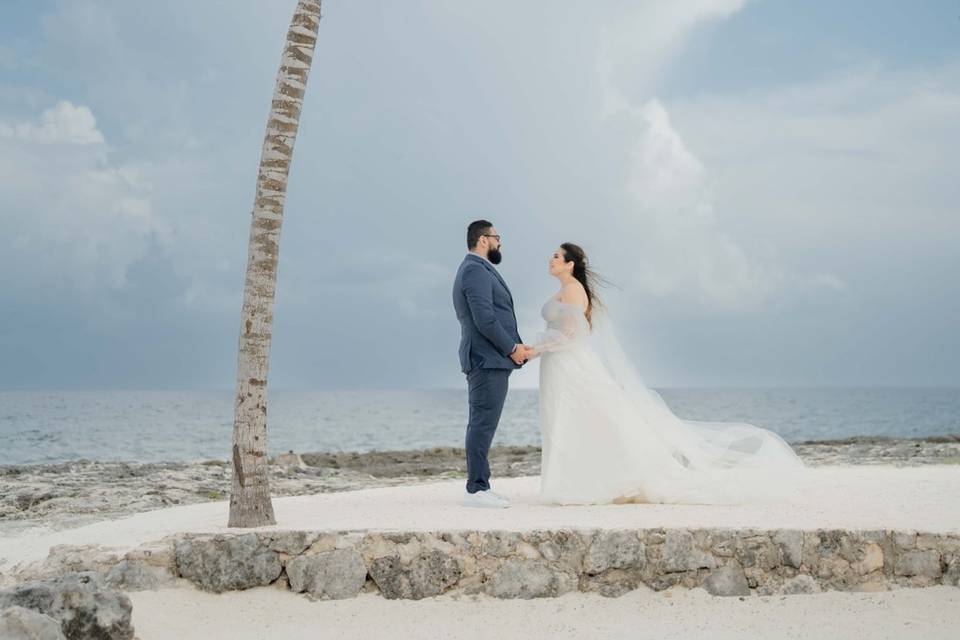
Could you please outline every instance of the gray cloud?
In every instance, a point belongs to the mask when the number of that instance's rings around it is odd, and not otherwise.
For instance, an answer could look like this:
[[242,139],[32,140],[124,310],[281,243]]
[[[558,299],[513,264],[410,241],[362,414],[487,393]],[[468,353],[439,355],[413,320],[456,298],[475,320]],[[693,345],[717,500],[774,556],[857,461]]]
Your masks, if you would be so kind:
[[[554,290],[545,263],[556,244],[570,239],[584,244],[600,270],[623,287],[607,292],[625,341],[646,379],[654,385],[956,383],[960,369],[945,354],[957,350],[957,261],[947,242],[957,235],[956,188],[949,170],[958,146],[957,65],[897,73],[863,63],[804,84],[776,83],[743,92],[659,96],[658,89],[701,25],[719,23],[751,7],[723,1],[670,4],[605,3],[586,13],[556,11],[551,4],[327,3],[298,139],[283,231],[271,380],[278,388],[459,386],[455,349],[458,331],[449,302],[451,277],[463,253],[464,225],[478,216],[494,219],[506,242],[503,271],[514,291],[524,338],[539,330],[539,304]],[[0,288],[14,310],[0,328],[0,387],[231,387],[250,207],[264,120],[289,10],[269,1],[124,4],[80,0],[58,4],[41,22],[35,80],[0,92],[0,164],[5,180]],[[44,143],[16,131],[39,131],[61,101],[94,119],[92,144]],[[517,384],[536,384],[533,370],[517,375]]]

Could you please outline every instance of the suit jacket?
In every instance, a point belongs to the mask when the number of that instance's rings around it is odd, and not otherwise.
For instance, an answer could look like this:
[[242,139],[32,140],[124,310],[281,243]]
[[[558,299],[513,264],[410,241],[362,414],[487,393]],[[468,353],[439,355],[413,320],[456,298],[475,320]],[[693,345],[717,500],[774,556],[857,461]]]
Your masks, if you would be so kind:
[[521,343],[511,294],[504,280],[489,261],[475,254],[468,253],[458,269],[453,288],[453,302],[457,317],[461,325],[461,336],[459,355],[462,372],[468,373],[475,368],[498,369],[515,369],[520,367],[508,357],[517,344]]

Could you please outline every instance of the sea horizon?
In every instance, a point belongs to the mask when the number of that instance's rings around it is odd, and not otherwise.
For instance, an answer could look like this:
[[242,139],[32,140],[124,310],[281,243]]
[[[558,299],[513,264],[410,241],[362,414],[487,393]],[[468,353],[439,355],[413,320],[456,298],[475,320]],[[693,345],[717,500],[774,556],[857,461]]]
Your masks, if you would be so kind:
[[[0,465],[60,462],[81,459],[105,461],[162,462],[227,458],[232,436],[233,390],[112,389],[104,390],[70,389],[0,390],[0,433],[7,445],[0,452]],[[859,436],[910,438],[960,434],[960,386],[825,386],[779,387],[664,387],[656,389],[681,419],[748,422],[774,431],[789,442],[842,439]],[[277,390],[271,388],[268,403],[268,453],[409,450],[462,445],[467,413],[466,388]],[[508,396],[494,445],[540,446],[537,389],[516,388]]]

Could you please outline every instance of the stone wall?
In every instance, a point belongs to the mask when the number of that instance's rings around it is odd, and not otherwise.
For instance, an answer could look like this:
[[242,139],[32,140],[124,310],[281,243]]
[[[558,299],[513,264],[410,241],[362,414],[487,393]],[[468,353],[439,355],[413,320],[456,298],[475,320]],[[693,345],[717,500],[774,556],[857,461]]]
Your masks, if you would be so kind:
[[104,547],[54,547],[46,560],[5,577],[7,583],[46,577],[69,571],[98,571],[111,587],[133,590],[172,586],[179,577],[213,593],[273,584],[318,598],[350,598],[363,591],[379,592],[386,598],[416,599],[452,592],[507,598],[550,597],[573,591],[587,591],[615,597],[644,585],[657,591],[677,585],[689,588],[702,587],[715,595],[784,594],[812,593],[824,590],[870,591],[941,584],[960,586],[960,534],[936,534],[898,531],[670,529],[634,530],[491,532],[464,531],[409,533],[276,531],[222,534],[179,534],[123,554]]

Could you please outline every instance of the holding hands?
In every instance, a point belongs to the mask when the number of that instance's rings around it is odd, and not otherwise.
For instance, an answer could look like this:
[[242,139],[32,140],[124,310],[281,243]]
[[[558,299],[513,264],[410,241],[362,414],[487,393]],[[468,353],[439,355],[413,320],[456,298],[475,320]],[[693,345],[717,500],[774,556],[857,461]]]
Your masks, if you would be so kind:
[[518,365],[521,365],[536,355],[534,348],[528,345],[518,344],[510,355],[511,359]]

